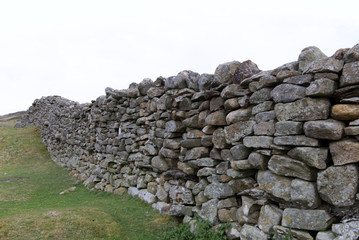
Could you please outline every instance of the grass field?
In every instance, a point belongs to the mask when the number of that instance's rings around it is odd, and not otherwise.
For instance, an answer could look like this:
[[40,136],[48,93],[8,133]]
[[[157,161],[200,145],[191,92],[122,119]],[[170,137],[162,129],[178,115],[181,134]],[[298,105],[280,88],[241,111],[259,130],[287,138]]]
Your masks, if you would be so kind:
[[41,141],[38,131],[34,127],[22,128],[13,128],[14,121],[1,124],[0,131],[0,239],[112,239],[149,239],[158,239],[158,235],[163,229],[167,229],[175,224],[172,219],[153,210],[148,204],[127,195],[120,196],[104,192],[89,191],[81,184],[76,186],[76,190],[62,195],[58,194],[74,185],[75,180],[70,176],[68,171],[61,168],[51,161],[49,155]]

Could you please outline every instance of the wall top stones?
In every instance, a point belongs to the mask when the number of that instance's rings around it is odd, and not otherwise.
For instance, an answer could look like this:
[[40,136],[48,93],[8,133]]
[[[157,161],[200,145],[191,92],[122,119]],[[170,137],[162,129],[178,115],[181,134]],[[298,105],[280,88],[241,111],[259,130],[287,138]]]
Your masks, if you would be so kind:
[[120,90],[105,88],[105,94],[88,104],[80,104],[58,96],[44,97],[35,101],[25,115],[24,122],[34,124],[40,129],[42,138],[53,160],[61,166],[73,170],[88,188],[102,190],[119,194],[126,192],[147,202],[162,213],[184,217],[186,221],[192,221],[192,217],[197,215],[209,220],[214,225],[229,221],[234,229],[228,233],[228,239],[269,239],[275,231],[283,235],[290,230],[299,239],[320,239],[324,236],[330,236],[334,239],[345,239],[349,236],[359,237],[358,233],[350,227],[358,225],[359,213],[358,189],[359,167],[359,43],[350,49],[341,49],[329,58],[316,47],[304,48],[297,61],[285,64],[273,70],[263,72],[251,61],[240,62],[236,61],[220,64],[213,74],[200,74],[190,71],[183,71],[170,78],[145,79],[141,82],[131,84],[128,89]]

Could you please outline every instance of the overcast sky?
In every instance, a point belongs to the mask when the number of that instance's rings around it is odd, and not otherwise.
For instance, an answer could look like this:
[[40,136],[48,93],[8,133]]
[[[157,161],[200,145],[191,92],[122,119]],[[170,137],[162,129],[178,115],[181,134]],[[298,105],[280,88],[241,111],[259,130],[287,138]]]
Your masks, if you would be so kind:
[[35,99],[43,96],[58,95],[83,103],[88,102],[104,94],[104,89],[109,86],[118,89],[126,89],[131,82],[139,82],[146,77],[154,80],[159,76],[172,76],[183,70],[191,70],[200,73],[213,73],[218,64],[234,60],[243,61],[250,59],[262,70],[269,70],[288,62],[296,60],[302,48],[313,45],[317,46],[330,57],[338,48],[351,47],[359,42],[359,0],[329,0],[321,1],[309,0],[293,1],[287,0],[283,1],[197,0],[119,0],[115,1],[105,0],[41,0],[0,0],[0,115],[27,109]]

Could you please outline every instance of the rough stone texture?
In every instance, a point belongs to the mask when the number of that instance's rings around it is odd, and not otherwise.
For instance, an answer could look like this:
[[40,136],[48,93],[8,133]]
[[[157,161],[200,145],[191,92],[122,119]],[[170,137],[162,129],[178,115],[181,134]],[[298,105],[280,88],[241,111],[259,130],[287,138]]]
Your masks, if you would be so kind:
[[331,58],[322,58],[324,59],[319,59],[309,64],[304,68],[303,73],[303,74],[308,73],[315,73],[332,72],[337,73],[341,71],[343,69],[344,61]]
[[282,122],[277,122],[275,125],[275,136],[281,136],[294,135],[298,135],[303,133],[303,124],[302,122],[284,121],[280,121]]
[[238,122],[233,124],[229,126],[224,128],[225,140],[226,138],[227,143],[231,143],[236,142],[253,133],[253,127],[255,124],[255,122],[253,121],[246,121],[244,122]]
[[351,85],[355,85],[359,84],[359,62],[354,62],[350,63],[344,64],[343,73],[339,81],[340,87],[343,87]]
[[194,204],[194,200],[192,194],[192,192],[184,187],[180,186],[171,186],[169,193],[169,197],[173,200],[173,203],[181,204],[179,203],[186,204]]
[[231,61],[233,62],[229,62],[221,64],[216,68],[214,75],[214,80],[217,84],[228,83],[233,83],[233,78],[234,74],[239,67],[241,63],[237,61]]
[[343,122],[331,119],[327,119],[329,120],[309,121],[304,124],[304,131],[306,136],[308,137],[320,139],[337,140],[341,139],[343,136],[343,132],[345,125]]
[[226,119],[228,125],[238,122],[243,121],[249,120],[249,119],[251,115],[252,109],[250,108],[244,108],[246,109],[241,109],[233,111],[227,114]]
[[282,217],[282,213],[283,211],[277,207],[273,205],[268,204],[261,207],[260,215],[258,221],[258,226],[263,232],[268,234],[272,233],[273,227],[276,225],[280,224]]
[[264,88],[260,90],[253,93],[250,98],[249,101],[251,104],[259,104],[266,101],[270,101],[272,99],[271,94],[272,89],[270,88]]
[[209,221],[213,224],[216,224],[218,220],[217,213],[217,211],[218,199],[212,199],[202,205],[202,210],[198,213],[200,217]]
[[319,48],[314,46],[309,46],[311,47],[304,48],[301,52],[298,58],[299,67],[299,71],[303,71],[306,65],[318,59],[326,58],[327,57]]
[[354,61],[359,61],[359,44],[356,44],[355,46],[350,49],[346,52],[345,53],[343,57],[344,61],[346,62],[344,63],[356,62]]
[[286,208],[283,212],[282,222],[282,226],[293,228],[297,229],[308,230],[322,231],[327,229],[330,225],[333,219],[333,218],[327,211],[323,210],[307,210],[290,208]]
[[337,240],[355,240],[359,238],[359,221],[351,221],[353,222],[334,224],[332,226],[332,231],[339,236],[334,239]]
[[238,144],[240,145],[233,146],[230,150],[230,152],[234,160],[242,160],[247,158],[251,152],[251,149],[248,148],[242,144]]
[[309,85],[313,78],[311,74],[306,74],[302,75],[299,75],[287,78],[283,80],[283,83],[292,84],[294,84],[302,86],[309,86]]
[[313,82],[306,88],[306,92],[304,93],[308,96],[313,97],[331,97],[334,93],[337,88],[337,83],[334,81],[329,79],[321,78],[323,79],[318,79]]
[[327,167],[328,149],[326,148],[322,148],[302,147],[297,147],[292,149],[286,154],[291,157],[295,159],[300,160],[307,164],[308,166],[313,167],[320,169],[324,169]]
[[226,121],[226,115],[224,111],[220,110],[216,112],[214,112],[212,113],[207,116],[205,120],[205,123],[209,125],[218,126],[223,126],[227,124]]
[[334,163],[334,165],[343,165],[345,164],[359,162],[359,142],[351,139],[346,139],[344,140],[337,141],[335,142],[331,142],[329,145],[330,152]]
[[274,235],[273,240],[282,240],[289,237],[288,236],[288,235],[293,236],[293,239],[298,240],[313,240],[313,238],[308,231],[298,230],[276,225],[278,226],[274,226],[273,229],[277,234],[277,236],[275,236]]
[[256,64],[249,60],[247,60],[240,64],[238,68],[236,70],[234,74],[234,83],[240,84],[238,83],[240,83],[245,79],[250,77],[255,74],[260,72],[260,70],[257,66]]
[[315,147],[319,146],[319,142],[318,140],[314,138],[310,138],[302,135],[298,135],[294,136],[279,136],[274,138],[274,142],[276,145],[295,146],[308,146]]
[[241,85],[237,84],[231,84],[224,88],[221,93],[221,97],[225,99],[229,98],[240,97],[244,96],[248,94],[250,94],[249,93],[248,89],[243,88]]
[[220,198],[224,198],[229,197],[233,195],[233,191],[231,187],[230,188],[227,184],[219,183],[213,183],[205,187],[204,193],[206,197],[210,198],[208,199]]
[[276,197],[280,198],[287,201],[290,201],[291,197],[290,195],[291,185],[292,180],[289,178],[281,176],[275,174],[270,171],[259,171],[257,177],[257,181],[259,185],[259,188],[271,194]]
[[292,182],[291,187],[291,198],[292,202],[299,206],[299,207],[304,208],[314,209],[318,207],[321,203],[321,201],[319,195],[317,191],[316,184],[312,182],[309,182],[298,179],[294,179]]
[[305,121],[318,120],[327,119],[329,115],[330,107],[330,101],[327,99],[316,98],[318,99],[310,98],[304,98],[291,103],[279,103],[275,105],[275,110],[278,121],[285,121],[289,120],[298,121]]
[[260,240],[268,240],[269,238],[269,236],[256,227],[254,226],[249,225],[245,224],[242,228],[240,234],[241,239],[244,240],[255,240],[253,239]]
[[243,143],[246,147],[251,148],[271,148],[271,147],[273,144],[273,137],[265,136],[248,136],[243,139]]
[[271,96],[276,103],[285,103],[292,102],[299,99],[304,98],[306,94],[306,88],[301,86],[290,84],[282,84],[277,86],[272,90],[271,95]]
[[333,205],[338,206],[350,206],[354,204],[355,200],[355,196],[357,192],[359,171],[358,166],[353,164],[341,166],[332,166],[318,173],[317,182],[318,191],[322,199],[327,202]]
[[329,231],[326,231],[322,232],[318,232],[317,237],[316,235],[316,240],[334,240],[335,238],[335,236],[333,232]]
[[315,179],[315,172],[304,163],[303,162],[292,159],[286,156],[277,155],[273,155],[269,161],[268,163],[268,167],[274,174],[290,177],[295,177],[310,181]]
[[226,137],[225,132],[222,128],[218,128],[213,132],[213,136],[212,140],[215,148],[220,149],[222,149],[228,147],[228,142],[226,141]]
[[332,108],[331,116],[335,119],[340,120],[354,120],[359,119],[359,105],[357,104],[337,104],[336,106],[335,104]]

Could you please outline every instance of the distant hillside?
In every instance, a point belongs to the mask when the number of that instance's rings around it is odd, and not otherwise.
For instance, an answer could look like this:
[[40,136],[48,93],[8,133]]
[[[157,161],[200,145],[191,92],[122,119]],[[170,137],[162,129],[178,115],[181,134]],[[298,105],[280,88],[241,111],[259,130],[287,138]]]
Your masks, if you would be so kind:
[[13,113],[12,113],[0,116],[0,122],[10,121],[12,120],[21,119],[23,115],[24,115],[26,111],[21,111]]

